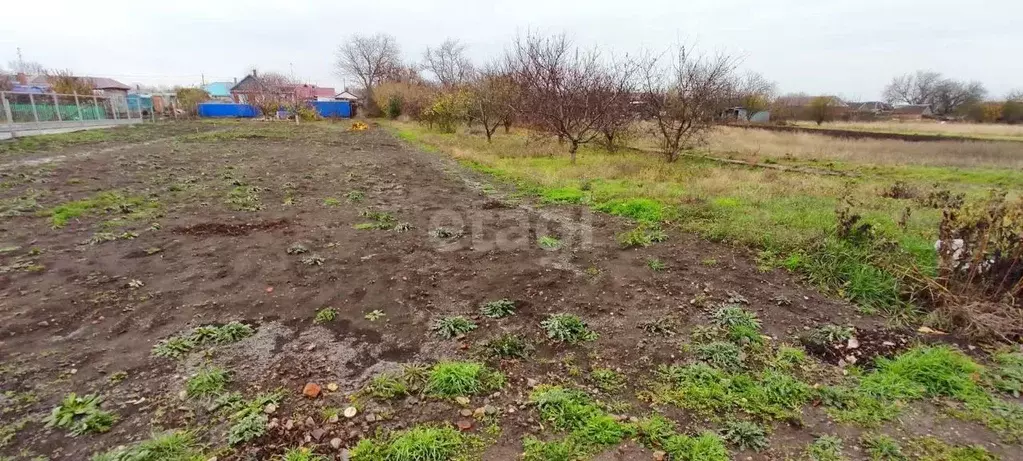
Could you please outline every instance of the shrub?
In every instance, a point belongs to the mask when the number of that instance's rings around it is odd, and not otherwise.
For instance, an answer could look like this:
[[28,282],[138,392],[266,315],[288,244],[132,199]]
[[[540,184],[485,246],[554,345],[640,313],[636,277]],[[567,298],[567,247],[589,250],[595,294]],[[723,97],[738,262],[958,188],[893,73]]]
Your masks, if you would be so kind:
[[561,342],[575,343],[583,341],[592,341],[596,339],[598,335],[590,329],[579,317],[569,314],[561,313],[551,315],[545,320],[541,322],[541,326],[546,330],[548,338]]
[[440,131],[444,133],[454,133],[458,125],[466,120],[468,115],[468,98],[467,94],[461,91],[454,91],[450,92],[442,93],[434,98],[432,103],[422,113],[421,119],[426,122],[432,127],[436,127]]

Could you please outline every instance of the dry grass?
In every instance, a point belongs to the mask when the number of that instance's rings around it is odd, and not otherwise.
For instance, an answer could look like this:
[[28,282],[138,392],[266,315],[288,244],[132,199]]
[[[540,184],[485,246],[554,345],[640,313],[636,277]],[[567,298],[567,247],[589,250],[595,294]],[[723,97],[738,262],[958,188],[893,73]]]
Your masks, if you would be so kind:
[[807,133],[789,133],[727,127],[719,127],[708,139],[707,150],[719,155],[736,157],[748,160],[782,159],[839,161],[863,164],[884,165],[913,165],[947,167],[1023,169],[1023,144],[1009,141],[961,142],[955,141],[911,142],[895,140],[865,139],[846,139]]
[[[973,137],[985,139],[999,139],[1023,141],[1023,125],[993,124],[958,123],[931,121],[885,121],[883,122],[837,122],[827,123],[820,128],[893,133],[918,134],[924,134],[944,136],[956,136]],[[794,123],[802,127],[818,128],[817,123],[810,121],[799,121]]]

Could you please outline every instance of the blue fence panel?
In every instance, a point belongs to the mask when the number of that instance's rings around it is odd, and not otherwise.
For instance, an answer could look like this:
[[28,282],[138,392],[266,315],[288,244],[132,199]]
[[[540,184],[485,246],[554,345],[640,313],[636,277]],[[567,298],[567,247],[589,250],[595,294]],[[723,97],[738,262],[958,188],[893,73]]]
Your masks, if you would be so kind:
[[350,118],[352,115],[350,101],[317,101],[312,103],[317,112],[320,116],[328,118],[333,117]]
[[256,108],[247,104],[219,103],[199,103],[197,111],[200,117],[224,117],[251,118],[259,116]]

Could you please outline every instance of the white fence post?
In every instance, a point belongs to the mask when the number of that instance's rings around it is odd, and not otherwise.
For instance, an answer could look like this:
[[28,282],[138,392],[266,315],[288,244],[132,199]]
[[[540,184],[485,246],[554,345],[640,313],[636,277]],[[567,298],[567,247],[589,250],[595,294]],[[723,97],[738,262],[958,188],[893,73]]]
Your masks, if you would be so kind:
[[29,96],[30,104],[33,114],[34,118],[34,121],[38,123],[39,121],[38,115],[35,104],[33,94],[29,92]]
[[84,124],[84,120],[82,112],[78,94],[77,95],[77,91],[75,91],[74,94],[77,111],[78,115],[78,119],[80,123]]
[[54,109],[56,113],[59,122],[63,122],[62,116],[60,112],[60,109],[58,95],[55,93],[53,93]]
[[5,117],[7,124],[13,124],[13,119],[9,102],[5,93],[0,92],[0,99],[2,99],[2,103]]

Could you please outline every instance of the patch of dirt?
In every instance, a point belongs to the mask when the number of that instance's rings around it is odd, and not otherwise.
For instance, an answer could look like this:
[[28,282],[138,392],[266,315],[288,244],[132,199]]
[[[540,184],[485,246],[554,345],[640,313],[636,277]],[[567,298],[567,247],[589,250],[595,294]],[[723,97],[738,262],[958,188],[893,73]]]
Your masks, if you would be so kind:
[[208,236],[212,235],[229,236],[242,236],[254,231],[263,231],[283,228],[287,228],[290,223],[287,219],[276,219],[278,220],[263,221],[252,223],[231,224],[212,222],[201,223],[178,227],[172,230],[176,233],[197,236]]
[[[218,456],[222,460],[267,459],[299,444],[333,456],[363,437],[420,423],[453,424],[464,418],[456,401],[413,397],[362,403],[357,417],[330,422],[323,412],[351,405],[353,393],[377,373],[406,365],[447,359],[483,361],[505,374],[508,383],[500,392],[473,397],[468,407],[496,406],[500,436],[488,436],[486,420],[474,421],[472,433],[487,436],[492,460],[516,459],[523,436],[543,432],[528,402],[529,381],[589,386],[586,376],[591,367],[616,368],[631,381],[625,388],[599,398],[625,403],[627,416],[644,416],[652,408],[635,396],[658,365],[680,363],[679,346],[686,336],[654,336],[641,328],[654,319],[671,319],[681,333],[707,321],[707,307],[741,296],[760,318],[766,335],[783,342],[822,322],[856,326],[863,358],[895,352],[882,346],[894,337],[880,333],[881,320],[861,317],[849,304],[823,296],[784,271],[761,272],[752,253],[672,231],[669,241],[641,249],[621,249],[613,237],[630,223],[575,206],[537,206],[509,201],[510,190],[443,157],[406,147],[380,128],[348,133],[346,124],[323,123],[294,126],[291,136],[139,145],[51,164],[45,182],[18,184],[0,191],[0,200],[39,191],[40,209],[111,190],[142,194],[160,203],[159,212],[140,220],[112,219],[100,212],[84,214],[62,229],[53,229],[48,218],[27,212],[0,221],[0,248],[20,248],[0,255],[0,267],[25,257],[34,267],[3,274],[0,284],[0,390],[28,396],[0,419],[32,418],[0,455],[72,460],[143,439],[159,429],[194,427],[209,446],[224,447],[225,416],[207,409],[209,403],[179,398],[189,374],[208,362],[232,371],[229,389],[250,397],[279,388],[285,394],[266,436]],[[119,419],[110,432],[73,438],[38,422],[69,392],[102,394]],[[204,348],[179,361],[151,356],[152,347],[160,340],[199,326],[240,320],[254,326],[256,334],[236,343]],[[600,334],[597,341],[574,345],[551,343],[538,324],[552,313],[576,313]],[[479,353],[484,342],[505,333],[519,334],[536,348],[529,360],[492,360]],[[430,329],[438,318],[454,315],[468,316],[479,327],[457,340],[442,340]],[[516,301],[515,314],[500,320],[480,315],[480,304],[504,298]],[[237,211],[226,202],[238,183],[253,187],[254,211]],[[802,445],[810,433],[831,431],[827,419],[808,419],[785,447]],[[647,458],[647,451],[632,446],[609,450],[602,459]],[[338,387],[312,400],[301,395],[309,382]],[[684,411],[667,413],[697,430],[707,425]],[[99,231],[122,237],[94,245],[79,244]],[[328,306],[337,311],[334,321],[314,324],[315,313]],[[385,212],[401,227],[379,229],[373,217]],[[558,236],[560,249],[541,249],[536,240],[543,236]],[[653,257],[666,264],[655,273],[646,264]],[[456,232],[444,239],[435,235],[440,226]],[[294,243],[301,243],[307,253],[288,253]],[[340,450],[329,443],[341,438]]]
[[857,330],[851,340],[832,343],[820,343],[804,338],[801,343],[807,352],[828,363],[836,365],[856,365],[870,369],[876,357],[890,358],[915,344],[916,336],[913,332],[887,329],[876,329],[874,330]]

